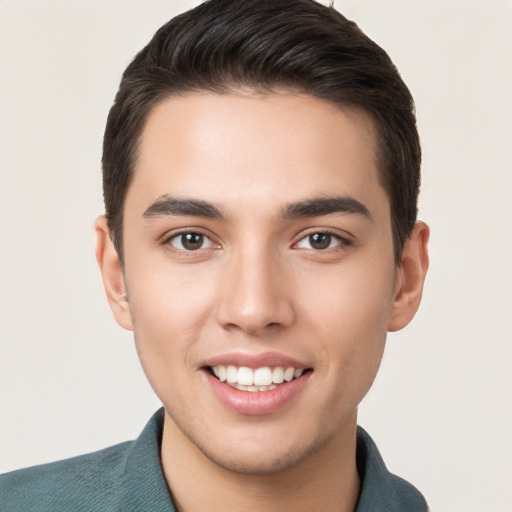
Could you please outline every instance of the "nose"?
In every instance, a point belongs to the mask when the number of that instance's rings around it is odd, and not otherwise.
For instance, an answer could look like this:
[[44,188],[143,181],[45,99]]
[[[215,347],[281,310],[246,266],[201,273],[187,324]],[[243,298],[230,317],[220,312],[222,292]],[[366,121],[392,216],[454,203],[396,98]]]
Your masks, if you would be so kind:
[[248,251],[243,254],[234,254],[227,265],[221,283],[221,299],[218,309],[218,321],[225,329],[238,330],[250,335],[257,336],[269,331],[291,326],[295,319],[292,299],[293,291],[293,285],[287,278],[288,273],[283,267],[283,262],[279,262],[277,258],[262,252]]

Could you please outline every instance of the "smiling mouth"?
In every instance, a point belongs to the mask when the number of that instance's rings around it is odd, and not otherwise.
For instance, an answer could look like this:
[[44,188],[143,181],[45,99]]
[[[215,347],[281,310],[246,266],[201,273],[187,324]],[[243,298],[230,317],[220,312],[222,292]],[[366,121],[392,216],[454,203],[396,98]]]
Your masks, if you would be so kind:
[[253,369],[245,366],[238,367],[233,365],[216,365],[207,368],[211,375],[215,377],[220,381],[231,387],[241,391],[258,392],[263,392],[272,391],[282,385],[298,379],[304,374],[313,371],[310,369],[304,369],[300,368],[276,366],[276,367],[265,366]]

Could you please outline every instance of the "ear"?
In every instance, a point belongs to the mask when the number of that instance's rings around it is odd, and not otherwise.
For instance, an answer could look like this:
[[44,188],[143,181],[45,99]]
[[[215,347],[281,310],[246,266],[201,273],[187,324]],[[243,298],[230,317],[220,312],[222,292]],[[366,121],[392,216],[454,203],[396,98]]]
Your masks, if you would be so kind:
[[417,222],[410,236],[405,242],[401,261],[396,273],[396,278],[393,304],[388,326],[388,331],[396,331],[405,327],[412,319],[416,313],[420,304],[423,290],[424,283],[429,264],[428,252],[427,248],[430,231],[428,226],[422,222]]
[[118,324],[122,327],[128,330],[133,330],[132,320],[127,292],[122,265],[116,250],[111,240],[110,233],[105,216],[100,216],[95,220],[96,242],[96,256],[101,272],[104,286],[111,309]]

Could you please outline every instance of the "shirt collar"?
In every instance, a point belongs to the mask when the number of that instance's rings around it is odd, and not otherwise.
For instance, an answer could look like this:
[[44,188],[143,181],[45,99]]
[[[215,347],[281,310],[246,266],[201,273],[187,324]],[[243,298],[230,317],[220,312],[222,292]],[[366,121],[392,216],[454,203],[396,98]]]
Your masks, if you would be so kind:
[[164,409],[160,408],[152,417],[140,435],[130,447],[120,468],[122,474],[120,480],[124,481],[123,485],[128,491],[126,495],[126,508],[121,507],[120,510],[135,511],[150,510],[154,512],[176,512],[163,474],[160,457],[160,449],[163,431]]
[[409,483],[389,472],[374,442],[363,428],[358,427],[357,434],[357,442],[356,461],[361,483],[360,497],[355,512],[426,512],[428,507],[425,500],[419,491]]
[[[160,450],[163,428],[163,408],[155,413],[138,438],[130,447],[120,468],[120,478],[129,489],[127,500],[131,506],[125,510],[151,510],[157,512],[176,512],[167,487],[161,467]],[[427,512],[427,505],[421,493],[406,481],[390,473],[387,469],[373,440],[362,428],[358,426],[356,460],[361,483],[361,492],[355,512]]]

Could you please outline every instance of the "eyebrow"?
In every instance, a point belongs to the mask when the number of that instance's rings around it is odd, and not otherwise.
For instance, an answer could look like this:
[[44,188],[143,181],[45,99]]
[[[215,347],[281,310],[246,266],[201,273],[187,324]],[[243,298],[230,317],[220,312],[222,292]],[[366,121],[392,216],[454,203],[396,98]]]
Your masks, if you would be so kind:
[[192,216],[196,216],[208,218],[219,219],[224,218],[221,212],[217,207],[210,203],[205,201],[193,199],[184,199],[176,198],[165,195],[159,198],[147,208],[142,217],[149,219],[159,216],[172,216],[177,215]]
[[367,207],[359,201],[352,197],[348,196],[340,196],[336,197],[327,197],[315,198],[290,204],[282,211],[281,215],[283,219],[290,219],[304,217],[313,217],[327,215],[335,213],[361,215],[370,219],[372,218],[371,214]]
[[[338,197],[329,197],[313,198],[308,200],[291,203],[284,208],[281,213],[281,218],[284,220],[306,217],[316,217],[336,213],[361,215],[371,219],[372,217],[370,212],[366,206],[354,198],[349,196],[340,196]],[[172,197],[165,195],[159,198],[149,206],[143,214],[143,217],[149,219],[161,216],[195,216],[213,219],[223,219],[225,218],[220,209],[211,203],[206,201],[195,199],[184,199]]]

